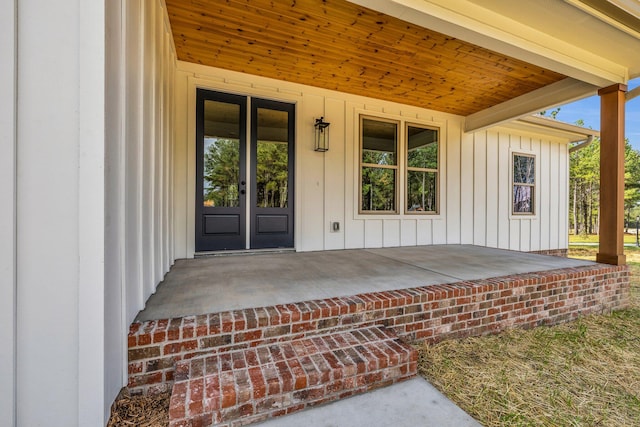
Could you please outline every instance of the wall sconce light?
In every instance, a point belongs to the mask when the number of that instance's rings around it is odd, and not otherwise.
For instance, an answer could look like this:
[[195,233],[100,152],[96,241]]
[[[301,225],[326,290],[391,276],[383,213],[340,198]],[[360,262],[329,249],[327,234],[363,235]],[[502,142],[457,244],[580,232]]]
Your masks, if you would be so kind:
[[330,123],[325,122],[323,117],[315,120],[315,151],[320,152],[325,152],[329,150],[329,127]]

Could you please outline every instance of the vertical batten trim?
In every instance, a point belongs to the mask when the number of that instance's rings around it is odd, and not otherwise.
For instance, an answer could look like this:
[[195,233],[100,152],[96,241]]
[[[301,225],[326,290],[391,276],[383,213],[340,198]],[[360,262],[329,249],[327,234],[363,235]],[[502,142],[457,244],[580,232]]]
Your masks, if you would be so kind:
[[0,340],[4,345],[4,350],[0,354],[0,378],[4,379],[0,384],[0,412],[8,426],[17,426],[17,388],[16,366],[17,360],[17,264],[16,254],[17,236],[16,230],[17,214],[16,210],[17,198],[16,188],[17,172],[17,11],[17,0],[6,1],[5,13],[0,16],[0,50],[4,53],[2,62],[0,62],[0,92],[6,95],[0,99],[0,142],[1,146],[0,167],[0,193],[5,202],[0,209],[0,236],[4,237],[0,242],[0,274],[2,284],[0,291]]
[[[120,4],[120,63],[120,99],[119,110],[121,123],[120,142],[119,140],[121,154],[118,165],[120,175],[119,210],[118,215],[121,222],[118,239],[120,243],[119,252],[121,271],[121,296],[120,319],[121,324],[125,331],[128,325],[127,312],[127,285],[132,286],[127,283],[126,260],[127,237],[126,228],[127,207],[126,164],[126,149],[127,133],[126,122],[127,118],[126,111],[126,102],[127,82],[126,77],[127,63],[126,58],[128,37],[126,20],[127,12],[127,4],[121,1]],[[128,359],[127,335],[122,332],[121,341],[121,349],[120,354],[122,367],[121,374],[121,378],[122,384],[126,384],[128,377],[127,363]]]
[[105,42],[105,7],[95,2],[78,2],[78,33],[83,36],[79,38],[78,51],[78,217],[78,410],[78,425],[93,425],[104,424],[108,416],[108,404],[105,400],[105,354],[104,341],[105,317],[104,296],[105,214],[104,210],[105,188],[104,166],[105,160]]

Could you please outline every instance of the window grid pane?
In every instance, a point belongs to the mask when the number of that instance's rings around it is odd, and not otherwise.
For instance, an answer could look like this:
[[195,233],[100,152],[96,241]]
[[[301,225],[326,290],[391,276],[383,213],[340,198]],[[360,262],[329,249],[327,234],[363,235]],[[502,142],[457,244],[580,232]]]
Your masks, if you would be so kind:
[[407,176],[407,212],[428,212],[432,213],[437,211],[437,173],[433,172],[417,171],[409,170]]
[[395,211],[396,170],[392,169],[368,167],[362,167],[362,180],[361,184],[362,192],[362,204],[361,209],[364,211]]
[[514,164],[513,177],[514,183],[531,184],[535,184],[535,158],[530,156],[514,155]]
[[362,126],[362,163],[384,165],[397,165],[397,123],[384,122],[367,119],[363,119]]

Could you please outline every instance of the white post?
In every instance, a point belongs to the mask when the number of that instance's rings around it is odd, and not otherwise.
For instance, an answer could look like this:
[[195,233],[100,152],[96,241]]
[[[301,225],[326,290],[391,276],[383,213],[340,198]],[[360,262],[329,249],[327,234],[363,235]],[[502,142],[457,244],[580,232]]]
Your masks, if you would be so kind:
[[105,0],[91,0],[71,2],[52,2],[48,0],[17,0],[17,45],[16,242],[17,303],[16,308],[16,416],[18,426],[58,425],[73,426],[105,426],[104,309],[104,130],[104,98]]

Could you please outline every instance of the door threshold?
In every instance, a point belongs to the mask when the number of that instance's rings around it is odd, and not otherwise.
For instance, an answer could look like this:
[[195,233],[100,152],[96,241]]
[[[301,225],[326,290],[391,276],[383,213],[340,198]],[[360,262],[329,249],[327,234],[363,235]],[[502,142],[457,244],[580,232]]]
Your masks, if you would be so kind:
[[295,248],[265,248],[263,249],[250,249],[232,250],[210,251],[202,251],[194,253],[194,258],[211,257],[225,256],[244,255],[250,255],[269,254],[280,253],[295,252]]

